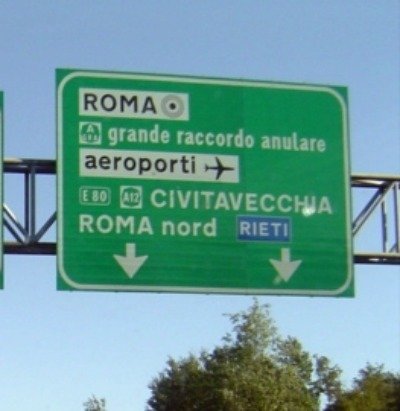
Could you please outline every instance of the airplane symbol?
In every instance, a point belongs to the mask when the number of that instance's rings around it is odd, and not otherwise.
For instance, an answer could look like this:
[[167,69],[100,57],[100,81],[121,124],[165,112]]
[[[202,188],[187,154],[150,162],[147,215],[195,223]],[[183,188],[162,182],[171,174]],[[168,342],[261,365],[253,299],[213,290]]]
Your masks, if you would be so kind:
[[220,180],[219,179],[224,171],[232,171],[235,169],[232,167],[224,166],[218,157],[215,157],[216,163],[216,165],[214,166],[205,165],[205,171],[212,170],[216,170],[216,180]]

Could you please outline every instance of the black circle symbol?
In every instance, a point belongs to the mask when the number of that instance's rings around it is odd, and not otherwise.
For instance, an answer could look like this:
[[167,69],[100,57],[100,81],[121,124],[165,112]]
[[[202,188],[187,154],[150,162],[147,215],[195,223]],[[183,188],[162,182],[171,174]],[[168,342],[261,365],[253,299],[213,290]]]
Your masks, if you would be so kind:
[[185,107],[184,101],[179,97],[180,96],[169,94],[171,95],[167,95],[162,99],[161,104],[161,108],[164,114],[169,117],[172,118],[178,118],[184,113]]

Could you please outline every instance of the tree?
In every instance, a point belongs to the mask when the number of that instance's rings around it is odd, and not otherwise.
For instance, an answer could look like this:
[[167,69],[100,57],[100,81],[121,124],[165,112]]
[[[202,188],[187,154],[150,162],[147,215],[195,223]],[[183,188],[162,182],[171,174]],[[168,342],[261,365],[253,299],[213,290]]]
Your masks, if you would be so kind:
[[350,390],[340,392],[335,401],[326,408],[326,411],[399,411],[400,409],[400,374],[396,374],[384,371],[383,365],[373,366],[367,363],[367,366],[359,371],[359,377],[354,379],[353,386]]
[[84,411],[106,411],[106,402],[104,398],[100,399],[97,399],[93,394],[92,397],[87,400],[83,405],[85,406]]
[[180,360],[169,359],[166,367],[149,385],[152,393],[148,403],[147,411],[183,411],[196,410],[219,411],[262,411],[266,410],[293,411],[318,410],[320,394],[327,393],[329,398],[330,392],[340,386],[338,378],[341,371],[336,367],[331,367],[326,357],[312,356],[304,350],[297,338],[289,337],[284,339],[280,337],[266,305],[261,306],[256,299],[252,306],[246,311],[228,316],[233,326],[232,332],[223,337],[222,344],[210,352],[204,351],[197,357],[192,354]]

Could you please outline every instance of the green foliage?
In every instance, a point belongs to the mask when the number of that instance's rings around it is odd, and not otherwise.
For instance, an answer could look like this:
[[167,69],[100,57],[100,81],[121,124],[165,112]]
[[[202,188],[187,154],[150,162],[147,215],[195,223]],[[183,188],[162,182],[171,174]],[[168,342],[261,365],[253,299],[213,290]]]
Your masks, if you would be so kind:
[[85,408],[84,407],[84,411],[106,411],[106,403],[105,399],[97,399],[93,394],[91,398],[90,398],[83,404]]
[[342,389],[341,384],[339,379],[342,372],[339,367],[330,365],[329,359],[324,356],[316,357],[316,368],[315,370],[317,377],[313,388],[316,395],[323,393],[327,396],[329,404],[338,396]]
[[352,389],[341,392],[333,403],[326,408],[326,411],[400,411],[400,374],[396,374],[389,372],[385,372],[382,365],[374,366],[367,364],[368,365],[359,372],[359,377],[354,379],[353,385]]
[[233,326],[232,331],[223,338],[223,343],[210,352],[203,351],[198,357],[191,355],[178,361],[169,358],[166,368],[149,384],[152,394],[148,402],[147,411],[183,411],[196,410],[219,411],[310,411],[318,409],[320,395],[341,386],[338,380],[340,372],[337,367],[331,367],[326,357],[313,357],[303,350],[300,342],[291,336],[283,340],[278,334],[277,329],[270,315],[268,306],[261,306],[256,300],[249,310],[228,316]]

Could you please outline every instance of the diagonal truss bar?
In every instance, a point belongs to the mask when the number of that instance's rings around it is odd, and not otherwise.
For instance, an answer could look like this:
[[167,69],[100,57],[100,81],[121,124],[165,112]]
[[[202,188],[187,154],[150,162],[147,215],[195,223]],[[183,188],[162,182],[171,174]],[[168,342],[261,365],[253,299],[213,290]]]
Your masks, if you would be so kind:
[[370,196],[369,199],[356,217],[353,222],[353,236],[354,238],[362,232],[368,222],[375,216],[379,219],[380,233],[376,233],[380,238],[381,248],[372,252],[355,252],[354,259],[356,263],[400,264],[400,176],[376,175],[369,175],[357,174],[352,176],[352,188],[367,190]]
[[[400,176],[387,176],[356,174],[351,177],[352,191],[365,190],[371,193],[369,199],[355,218],[353,222],[353,238],[362,235],[366,225],[373,217],[378,214],[379,222],[381,248],[368,252],[354,251],[354,263],[371,264],[400,264]],[[35,254],[52,255],[56,254],[56,242],[42,242],[43,238],[56,221],[56,212],[52,213],[38,230],[36,217],[37,199],[36,189],[38,177],[42,175],[56,175],[56,162],[52,160],[24,159],[4,159],[4,173],[19,174],[23,176],[24,192],[24,219],[22,224],[10,207],[4,202],[3,207],[3,221],[4,225],[14,241],[5,241],[4,246],[4,252],[10,254]]]
[[24,223],[20,222],[16,215],[6,203],[3,204],[3,221],[4,225],[15,241],[11,242],[7,241],[3,244],[5,253],[14,254],[38,254],[51,255],[56,253],[56,244],[53,242],[46,242],[40,241],[49,230],[56,220],[56,211],[51,215],[37,231],[36,211],[37,202],[36,193],[36,184],[38,175],[55,175],[56,171],[56,162],[52,160],[22,159],[5,159],[3,167],[5,173],[19,174],[23,176],[24,198],[23,197],[24,213]]

